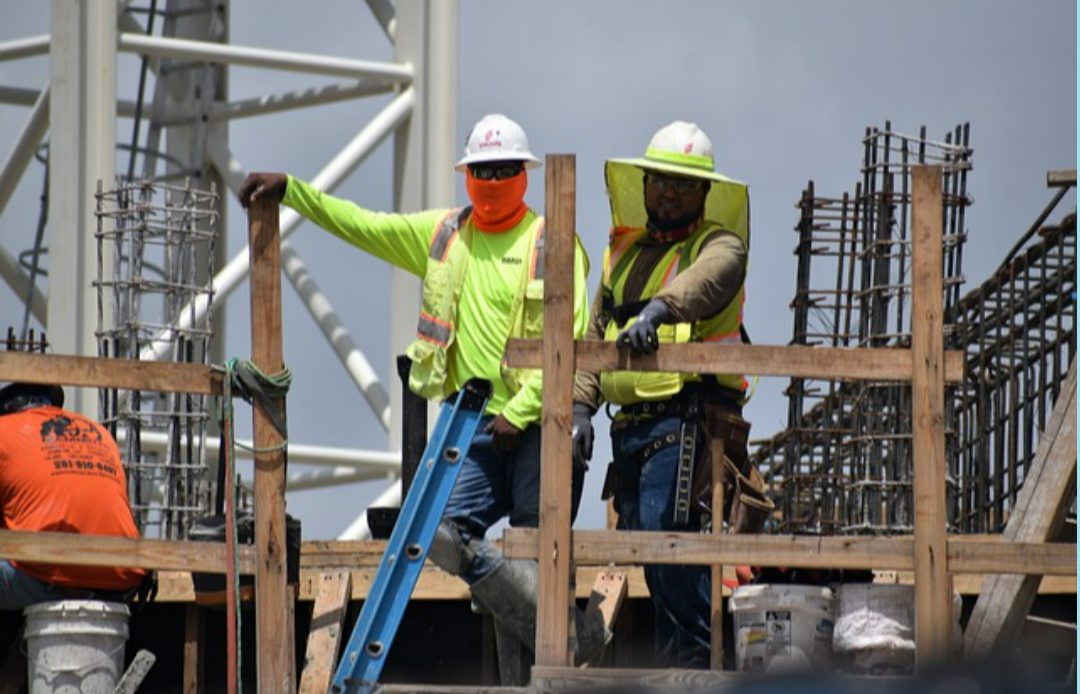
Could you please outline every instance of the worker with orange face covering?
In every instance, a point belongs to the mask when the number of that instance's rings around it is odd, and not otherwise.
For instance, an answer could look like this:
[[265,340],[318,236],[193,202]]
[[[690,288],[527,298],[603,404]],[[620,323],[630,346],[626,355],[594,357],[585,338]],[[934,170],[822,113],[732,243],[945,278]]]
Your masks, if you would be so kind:
[[[448,503],[428,557],[445,570],[461,577],[470,585],[474,600],[494,613],[498,634],[511,633],[531,650],[535,639],[537,562],[507,559],[484,537],[489,528],[504,517],[515,527],[538,527],[539,517],[541,374],[538,369],[512,369],[502,363],[508,338],[540,338],[543,318],[543,219],[524,203],[529,170],[540,167],[522,127],[502,114],[490,114],[479,121],[469,134],[457,170],[464,173],[470,206],[402,214],[377,213],[323,193],[295,177],[257,172],[246,179],[238,193],[245,208],[256,198],[279,201],[343,240],[423,278],[422,303],[416,338],[406,352],[412,361],[409,384],[414,393],[450,406],[455,395],[470,378],[491,381],[494,390]],[[574,266],[574,337],[584,337],[588,315],[586,284],[588,261],[581,244],[577,243]],[[573,514],[578,510],[585,467],[574,469]],[[517,684],[521,673],[511,675],[508,664],[503,670],[503,684]],[[593,642],[603,646],[603,631]]]
[[[125,475],[117,446],[107,430],[94,421],[62,409],[64,394],[60,386],[13,383],[0,390],[0,529],[22,531],[72,533],[103,536],[136,537],[140,536],[129,507]],[[0,560],[0,610],[18,610],[36,603],[68,599],[90,599],[122,602],[132,599],[148,575],[144,569],[84,566]]]

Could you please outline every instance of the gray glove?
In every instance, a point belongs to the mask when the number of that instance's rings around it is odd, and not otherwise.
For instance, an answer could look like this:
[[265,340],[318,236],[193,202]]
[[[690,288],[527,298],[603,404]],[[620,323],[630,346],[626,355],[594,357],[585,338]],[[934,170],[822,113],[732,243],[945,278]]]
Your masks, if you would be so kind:
[[572,429],[572,446],[574,465],[587,469],[587,464],[593,455],[594,432],[591,420],[596,411],[588,405],[581,402],[575,402],[573,406]]
[[650,354],[659,348],[657,328],[671,316],[671,312],[668,306],[662,301],[653,298],[642,310],[633,325],[620,333],[616,340],[617,347],[622,348],[628,346],[636,352]]

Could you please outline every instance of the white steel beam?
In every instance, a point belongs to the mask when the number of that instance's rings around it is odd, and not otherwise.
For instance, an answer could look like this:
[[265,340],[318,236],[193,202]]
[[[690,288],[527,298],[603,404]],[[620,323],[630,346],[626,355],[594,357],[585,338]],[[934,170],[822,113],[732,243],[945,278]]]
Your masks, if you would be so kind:
[[[371,539],[371,532],[367,522],[366,512],[359,515],[336,539],[341,540],[362,540]],[[380,508],[389,507],[400,507],[402,499],[402,487],[401,480],[399,479],[394,482],[369,505],[373,507]]]
[[21,178],[32,161],[36,151],[48,131],[49,125],[49,112],[50,90],[47,84],[39,93],[35,104],[22,130],[12,148],[0,172],[0,215],[4,211]]
[[[297,444],[289,442],[289,463],[347,468],[351,471],[364,473],[371,479],[398,475],[400,470],[400,455],[392,452]],[[169,442],[169,435],[164,432],[141,432],[140,437],[140,445],[145,453],[164,453]],[[249,440],[237,439],[236,458],[249,460],[253,457],[250,449],[254,444]],[[204,443],[208,456],[215,456],[220,448],[218,437],[208,436]],[[188,444],[188,437],[182,436],[179,444],[185,448]],[[125,443],[127,437],[121,432],[117,439],[120,444]],[[200,442],[199,437],[191,439],[191,446],[197,446]]]
[[[366,82],[350,82],[276,94],[222,104],[215,104],[210,116],[212,122],[240,119],[356,99],[390,93],[393,89],[392,85]],[[163,124],[168,125],[170,121],[166,119]]]
[[37,36],[0,43],[0,62],[11,60],[48,55],[51,49],[51,34]]
[[393,42],[396,35],[396,21],[395,10],[392,4],[387,0],[366,0],[368,6],[370,10],[388,38]]
[[[87,356],[97,354],[95,332],[97,317],[96,290],[92,283],[98,272],[94,234],[96,229],[95,198],[99,181],[109,184],[115,175],[116,31],[116,0],[51,0],[52,36],[50,70],[51,91],[50,132],[50,171],[48,240],[50,248],[48,322],[49,338],[56,353]],[[72,389],[68,402],[70,408],[96,419],[97,403],[89,389]]]
[[[286,481],[286,492],[292,492],[305,491],[358,483],[369,482],[381,479],[386,479],[387,475],[360,471],[348,467],[340,466],[334,468],[298,471],[292,470],[288,473]],[[400,471],[400,467],[395,473],[395,478]],[[290,458],[290,465],[294,462]]]
[[[30,281],[28,276],[19,265],[17,259],[0,245],[0,276],[11,289],[21,300],[30,294]],[[31,311],[36,320],[45,326],[46,312],[46,298],[35,287],[32,298]]]
[[27,106],[34,106],[42,91],[22,87],[0,86],[0,103],[12,105]]
[[385,63],[258,48],[129,33],[119,35],[119,50],[141,55],[192,60],[342,77],[400,84],[410,83],[414,75],[410,66],[393,63]]
[[385,430],[390,430],[391,414],[389,399],[376,373],[341,321],[328,298],[323,294],[318,284],[299,255],[291,245],[284,241],[281,246],[281,261],[284,272],[306,308],[318,326],[353,381],[358,387]]
[[[416,0],[404,0],[397,5],[396,59],[416,67],[417,104],[404,132],[395,141],[395,209],[403,212],[453,206],[456,199],[456,173],[454,169],[457,138],[456,97],[458,3],[454,0],[435,3]],[[414,337],[417,312],[419,308],[421,284],[417,277],[394,267],[391,271],[391,321],[389,338],[391,359],[403,353]],[[402,407],[402,386],[396,378],[391,385],[392,432],[399,432]],[[437,418],[429,413],[429,422],[434,423]],[[396,373],[396,366],[392,363],[390,373]],[[401,445],[394,436],[392,446]]]

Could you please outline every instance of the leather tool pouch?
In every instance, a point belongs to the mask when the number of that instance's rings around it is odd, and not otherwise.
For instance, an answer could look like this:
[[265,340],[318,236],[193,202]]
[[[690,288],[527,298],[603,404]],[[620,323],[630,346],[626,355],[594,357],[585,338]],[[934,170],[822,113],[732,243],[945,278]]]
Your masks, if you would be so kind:
[[706,403],[704,407],[705,443],[700,461],[694,471],[693,496],[695,508],[701,513],[711,515],[712,497],[712,455],[719,447],[714,445],[714,441],[722,441],[724,457],[724,508],[730,531],[735,534],[755,534],[761,532],[774,506],[766,494],[765,484],[759,472],[751,466],[748,451],[750,424],[735,411],[721,405]]

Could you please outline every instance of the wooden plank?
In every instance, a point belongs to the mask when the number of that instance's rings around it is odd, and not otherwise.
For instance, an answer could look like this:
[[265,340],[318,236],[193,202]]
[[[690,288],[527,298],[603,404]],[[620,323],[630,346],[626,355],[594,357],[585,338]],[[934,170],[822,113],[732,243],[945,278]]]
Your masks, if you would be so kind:
[[[859,379],[911,381],[912,367],[909,350],[901,349],[804,347],[798,346],[742,345],[691,343],[687,344],[667,344],[651,355],[634,354],[629,350],[619,350],[613,342],[594,340],[578,340],[575,346],[575,368],[593,371],[649,370],[691,373],[744,373],[762,376],[786,376],[838,380],[855,380]],[[507,362],[514,367],[539,368],[543,362],[542,340],[513,339],[509,341],[506,353]],[[963,353],[955,351],[945,354],[946,379],[952,384],[963,380]]]
[[[1076,364],[1074,360],[1042,437],[1017,499],[1016,506],[1006,525],[1005,537],[1015,541],[1034,542],[1055,538],[1064,527],[1066,511],[1076,491],[1076,422]],[[970,618],[965,636],[967,651],[976,657],[990,657],[994,651],[1008,649],[1018,636],[1025,617],[1030,611],[1039,583],[1038,576],[996,575],[987,577]]]
[[920,165],[912,168],[912,349],[912,451],[914,466],[914,548],[916,636],[916,658],[919,671],[948,660],[951,654],[952,586],[947,571],[946,531],[947,525],[944,420],[943,254],[942,243],[943,204],[941,167]]
[[203,657],[203,652],[205,621],[203,611],[199,606],[191,604],[185,607],[185,626],[183,654],[183,676],[182,691],[186,694],[202,694],[202,684],[205,680],[205,661]]
[[[723,638],[723,566],[718,563],[711,566],[710,578],[711,637],[710,644],[710,666],[712,670],[722,670],[724,645]],[[724,438],[715,435],[710,441],[712,491],[711,508],[713,513],[712,530],[713,536],[718,538],[722,535],[726,516],[724,505],[724,483],[725,479],[724,450]]]
[[[286,587],[285,457],[282,434],[276,430],[269,416],[257,402],[252,411],[255,447],[254,468],[255,543],[257,558],[256,585],[257,679],[259,691],[268,694],[292,694],[295,688],[293,643],[289,639],[290,596]],[[251,314],[252,318],[251,361],[263,374],[272,375],[282,372],[284,366],[282,339],[279,214],[276,201],[255,201],[249,208],[249,238]],[[284,417],[284,402],[280,399],[275,402]]]
[[[910,571],[914,569],[912,536],[881,538],[857,536],[847,537],[819,537],[764,535],[751,536],[727,535],[716,537],[704,534],[639,531],[578,530],[572,532],[571,540],[575,561],[581,564],[662,564],[779,566],[828,569],[873,569],[881,571]],[[1076,576],[1076,546],[1053,543],[1030,543],[971,540],[951,535],[942,554],[946,559],[947,571],[953,573],[977,573],[993,570],[1005,572]],[[504,531],[503,550],[508,558],[535,558],[538,549],[537,530],[507,527]]]
[[148,650],[140,649],[137,653],[117,684],[112,694],[135,694],[156,661],[156,656]]
[[1077,169],[1066,169],[1064,170],[1050,170],[1047,174],[1047,187],[1063,187],[1076,186],[1077,182]]
[[592,586],[585,612],[589,614],[596,612],[600,614],[602,622],[608,630],[613,630],[614,625],[622,604],[628,593],[628,576],[623,572],[612,569],[604,569],[598,573]]
[[164,363],[134,360],[46,354],[11,352],[0,352],[0,382],[11,381],[161,392],[178,392],[211,395],[220,395],[222,391],[222,375],[212,371],[208,365],[177,363]]
[[[716,537],[707,534],[640,531],[575,530],[571,538],[575,561],[581,564],[662,564],[787,566],[791,567],[848,569],[873,567],[881,569],[908,570],[912,568],[912,538],[831,537],[823,538],[811,537],[728,535]],[[535,558],[538,549],[536,531],[522,528],[506,528],[503,539],[505,555],[512,558]]]
[[[1075,575],[1065,576],[1056,576],[1044,575],[1039,586],[1039,595],[1076,595],[1077,581]],[[982,589],[986,574],[978,573],[956,574],[954,578],[954,590],[962,596],[978,596]],[[888,583],[914,584],[914,572],[875,572],[875,582]]]
[[950,540],[947,544],[948,561],[947,565],[950,572],[996,573],[1002,571],[1002,567],[1008,567],[1013,570],[1020,570],[1033,581],[1031,590],[1035,592],[1041,576],[1075,576],[1077,567],[1076,544],[1004,542],[954,542]]
[[567,666],[571,664],[569,622],[571,606],[570,575],[573,558],[570,542],[572,467],[572,397],[574,362],[573,309],[576,200],[575,195],[576,180],[575,157],[571,155],[547,155],[546,160],[546,179],[544,267],[544,306],[542,426],[542,447],[544,463],[541,471],[539,541],[539,583],[536,654],[536,665]]
[[542,692],[565,690],[581,691],[599,688],[605,691],[647,691],[652,689],[686,691],[726,691],[747,680],[746,674],[712,670],[640,669],[588,668],[552,667],[536,666],[532,672],[531,689]]
[[351,574],[347,569],[334,572],[320,574],[319,588],[313,609],[304,666],[300,681],[299,694],[326,694],[330,686],[339,654],[351,590]]
[[[459,580],[430,565],[422,571],[411,600],[465,600],[470,598],[467,587]],[[620,565],[612,567],[577,566],[576,599],[587,599],[599,572],[610,568],[625,573],[628,580],[628,599],[647,599],[649,595],[641,565]],[[193,602],[195,597],[190,573],[177,571],[159,573],[159,592],[155,602],[163,603]],[[1075,574],[1061,575],[1043,575],[1038,590],[1039,595],[1076,595],[1077,585]],[[298,600],[313,601],[317,596],[320,577],[326,570],[302,569],[298,591]],[[954,590],[963,595],[978,595],[982,589],[984,573],[959,573],[954,578]],[[375,570],[363,569],[349,569],[352,579],[352,600],[364,600],[367,596]],[[890,584],[913,584],[914,574],[910,571],[875,571],[875,582]],[[734,567],[724,566],[724,579],[735,580]],[[730,596],[730,589],[724,588],[724,597]],[[1062,565],[1067,562],[1068,558],[1061,558]]]
[[[212,573],[225,573],[227,561],[233,560],[226,555],[224,543],[217,543],[78,535],[70,533],[37,533],[18,531],[0,530],[0,556],[20,561],[97,566],[130,567]],[[249,575],[255,572],[253,547],[240,546],[240,573]]]

